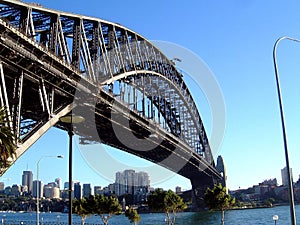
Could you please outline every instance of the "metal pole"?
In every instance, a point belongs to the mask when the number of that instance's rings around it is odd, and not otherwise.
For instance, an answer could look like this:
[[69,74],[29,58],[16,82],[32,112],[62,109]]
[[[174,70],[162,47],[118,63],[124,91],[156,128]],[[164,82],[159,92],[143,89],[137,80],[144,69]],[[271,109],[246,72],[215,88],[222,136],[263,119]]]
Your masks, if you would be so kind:
[[285,126],[284,115],[282,103],[282,99],[280,87],[279,75],[278,70],[276,57],[276,53],[277,47],[280,42],[281,41],[285,39],[297,42],[300,42],[300,40],[298,39],[293,38],[285,36],[280,38],[276,41],[276,42],[273,49],[273,57],[275,72],[277,88],[278,97],[280,110],[281,119],[281,123],[283,136],[284,147],[286,163],[287,172],[288,180],[288,185],[289,197],[290,207],[291,223],[292,225],[296,225],[295,209],[294,202],[293,188],[292,179],[290,171],[289,158],[287,143],[286,131]]
[[39,218],[39,198],[40,192],[39,188],[40,190],[39,179],[39,165],[41,160],[46,157],[52,157],[63,158],[63,156],[62,155],[59,155],[55,156],[43,156],[38,160],[37,165],[37,191],[36,190],[37,196],[37,206],[36,215],[37,225],[40,225]]
[[73,132],[72,125],[72,121],[70,124],[69,132],[68,130],[69,140],[69,194],[69,203],[68,220],[68,224],[71,225],[72,225],[72,138],[74,134]]
[[43,157],[41,157],[38,162],[37,165],[37,192],[36,190],[37,198],[37,206],[36,215],[37,221],[37,225],[39,225],[39,164],[41,160]]
[[73,129],[73,123],[80,123],[84,121],[84,118],[80,116],[72,115],[74,114],[70,114],[60,118],[60,121],[68,125],[69,145],[69,189],[68,187],[69,201],[68,220],[68,224],[71,225],[72,225],[72,139],[74,134]]

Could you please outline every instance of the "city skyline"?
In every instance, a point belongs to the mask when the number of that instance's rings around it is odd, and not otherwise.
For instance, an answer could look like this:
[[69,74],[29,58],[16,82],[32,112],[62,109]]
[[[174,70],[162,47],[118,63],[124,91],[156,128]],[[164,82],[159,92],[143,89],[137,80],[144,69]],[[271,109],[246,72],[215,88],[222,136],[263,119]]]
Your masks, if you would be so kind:
[[[100,195],[106,187],[109,189],[110,184],[111,185],[119,184],[118,188],[113,186],[114,192],[117,196],[130,192],[123,190],[121,186],[128,185],[132,187],[136,186],[136,188],[132,190],[132,195],[137,189],[137,188],[142,186],[152,188],[150,182],[150,178],[147,172],[141,171],[136,172],[136,171],[131,169],[127,169],[123,171],[118,171],[115,173],[116,177],[114,182],[107,185],[107,186],[100,184],[94,184],[90,182],[83,183],[79,180],[72,180],[72,187],[74,198],[78,198],[78,196],[87,198],[90,194],[94,195],[97,191]],[[68,181],[63,182],[64,185],[62,186],[62,178],[55,178],[44,183],[40,178],[39,182],[40,192],[39,190],[40,197],[44,195],[44,188],[48,186],[54,187],[58,187],[60,191],[68,190],[69,185]],[[286,167],[281,169],[281,177],[282,184],[278,183],[278,178],[266,178],[243,189],[247,189],[256,186],[262,182],[263,183],[267,181],[276,180],[278,186],[287,186],[288,184],[287,180]],[[28,188],[22,184],[23,182],[24,172],[27,174],[33,174],[32,171],[28,171],[24,171],[21,179],[23,181],[21,183],[15,183],[11,185],[5,185],[6,182],[0,181],[0,191],[5,189],[7,187],[13,188],[13,186],[17,186],[21,188],[27,192]],[[37,197],[36,187],[37,180],[32,180],[32,193],[33,197]],[[178,190],[182,191],[186,191],[180,186],[166,188],[173,191],[178,192]],[[300,181],[300,173],[297,179],[293,180],[294,184]],[[236,189],[231,189],[228,191],[237,191],[241,189],[241,186]],[[84,189],[89,189],[88,195]],[[292,168],[290,168],[290,173],[292,174]],[[80,188],[80,193],[78,193],[78,188]],[[155,188],[160,188],[159,186]]]
[[[116,172],[115,182],[106,186],[99,186],[99,184],[86,183],[82,183],[82,185],[80,181],[72,181],[72,194],[73,198],[79,199],[84,198],[88,198],[90,195],[103,194],[109,195],[114,194],[118,196],[122,196],[125,194],[129,194],[136,197],[135,198],[136,201],[142,201],[146,199],[146,195],[150,193],[150,190],[153,190],[150,185],[150,181],[148,173],[143,171],[125,170],[123,171]],[[62,180],[60,178],[56,178],[51,181],[46,181],[45,183],[41,180],[34,180],[30,183],[23,183],[24,179],[24,174],[31,174],[32,176],[32,171],[23,171],[22,180],[22,184],[17,183],[10,186],[5,184],[4,182],[0,182],[0,192],[8,196],[14,195],[15,197],[22,196],[31,196],[35,198],[43,198],[43,197],[52,199],[59,198],[65,199],[68,198],[69,181],[64,182],[63,187],[61,184]],[[27,184],[32,186],[32,190],[28,192]],[[180,187],[177,187],[173,190],[176,190]]]
[[[229,188],[247,187],[256,180],[262,180],[268,177],[280,179],[280,170],[285,164],[282,141],[279,112],[275,84],[272,51],[274,43],[280,36],[287,35],[300,38],[300,17],[298,11],[300,3],[296,1],[292,1],[288,4],[281,2],[274,4],[270,1],[262,2],[258,1],[246,2],[229,1],[220,3],[192,1],[188,4],[168,1],[164,2],[155,1],[146,9],[152,11],[151,16],[146,16],[144,4],[138,2],[129,4],[119,1],[110,3],[106,2],[102,4],[95,2],[57,2],[41,0],[32,2],[39,3],[46,7],[63,11],[92,16],[118,22],[136,31],[151,40],[160,40],[169,41],[184,46],[192,51],[204,60],[214,73],[223,93],[226,106],[226,130],[222,145],[215,151],[223,156],[227,169]],[[282,82],[283,100],[286,120],[290,161],[294,174],[300,174],[300,166],[298,162],[300,143],[298,138],[300,123],[298,115],[300,107],[298,100],[300,77],[298,73],[300,67],[297,60],[300,56],[300,45],[286,41],[281,43],[278,47],[278,63]],[[46,135],[39,140],[1,177],[0,182],[10,177],[12,183],[16,181],[16,173],[29,167],[34,172],[38,159],[44,155],[68,155],[67,134],[53,127]],[[104,177],[88,165],[80,152],[79,147],[75,145],[74,158],[74,179],[97,181],[109,184],[109,178]],[[58,160],[54,159],[46,159],[41,164],[40,179],[48,179],[52,173],[56,173],[65,180],[67,179],[67,159]],[[136,166],[143,167],[151,163],[108,148],[108,152],[120,161],[131,162]],[[189,180],[173,175],[166,180],[158,184],[166,187],[179,185],[185,188],[190,188]],[[205,108],[203,101],[196,96],[197,103],[201,106],[199,110],[208,134],[211,130],[211,120],[210,111]],[[191,88],[192,94],[196,95],[200,92]],[[102,8],[115,9],[111,10],[101,10]]]
[[[124,173],[126,178],[127,178],[129,173],[131,176],[137,176],[137,177],[133,179],[139,179],[136,181],[138,186],[140,186],[140,184],[150,185],[150,178],[147,172],[143,171],[136,171],[131,169],[127,169],[122,171],[118,171],[115,173],[116,177],[114,183],[119,183],[123,185],[124,183],[128,183],[127,181],[125,182],[124,177]],[[61,178],[57,177],[50,180],[44,182],[44,180],[40,179],[39,180],[43,185],[46,185],[46,183],[51,184],[55,183],[60,190],[67,189],[68,189],[69,182],[68,180],[64,181]],[[28,187],[28,183],[24,183],[23,181],[24,174],[29,174],[33,175],[33,171],[27,170],[26,171],[22,171],[23,175],[21,175],[21,182],[19,183],[14,183],[11,185],[4,185],[6,186],[19,185]],[[93,184],[91,182],[83,183],[79,180],[73,180],[72,183],[72,188],[74,191],[74,185],[79,183],[92,185],[90,184]],[[34,184],[32,184],[38,180],[33,179],[30,185],[32,186],[31,190],[29,189],[28,188],[28,192],[32,192]],[[95,184],[96,187],[104,187],[104,185],[100,184]],[[4,181],[0,181],[0,183],[5,183]],[[63,183],[64,185],[61,184]]]

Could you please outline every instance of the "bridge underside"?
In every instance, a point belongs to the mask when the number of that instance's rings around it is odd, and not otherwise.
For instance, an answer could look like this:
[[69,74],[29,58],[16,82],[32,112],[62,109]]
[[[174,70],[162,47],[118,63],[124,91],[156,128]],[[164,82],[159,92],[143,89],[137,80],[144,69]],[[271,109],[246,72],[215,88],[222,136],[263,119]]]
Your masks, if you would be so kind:
[[[134,112],[123,113],[127,109],[113,100],[113,97],[102,93],[103,97],[101,103],[96,104],[96,110],[87,111],[86,106],[81,110],[77,107],[76,112],[82,115],[86,118],[92,118],[81,125],[77,125],[76,130],[84,133],[84,137],[80,139],[82,144],[87,144],[96,140],[100,142],[122,150],[153,162],[171,170],[191,180],[193,192],[193,210],[200,210],[205,208],[204,195],[207,188],[213,188],[214,184],[222,183],[222,178],[212,165],[207,164],[207,162],[196,154],[190,152],[185,144],[180,142],[170,134],[161,130],[154,124],[150,120],[142,119]],[[92,125],[96,122],[95,128],[98,132],[93,132]],[[138,141],[139,139],[142,143],[142,146]]]

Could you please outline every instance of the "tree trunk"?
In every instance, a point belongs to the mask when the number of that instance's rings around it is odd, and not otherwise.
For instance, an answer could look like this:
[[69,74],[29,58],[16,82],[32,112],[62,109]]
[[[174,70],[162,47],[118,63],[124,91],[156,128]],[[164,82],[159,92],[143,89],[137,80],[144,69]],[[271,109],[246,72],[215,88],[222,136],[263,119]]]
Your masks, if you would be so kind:
[[167,216],[166,221],[166,225],[170,225],[171,219],[170,218],[170,214],[168,213],[166,213]]
[[108,217],[103,215],[100,215],[101,218],[104,225],[107,225],[108,223]]
[[225,212],[226,211],[222,210],[222,220],[221,218],[222,225],[224,225],[225,219]]
[[81,218],[81,225],[84,225],[85,223],[85,218]]
[[172,225],[175,225],[176,215],[176,211],[173,211],[173,216]]

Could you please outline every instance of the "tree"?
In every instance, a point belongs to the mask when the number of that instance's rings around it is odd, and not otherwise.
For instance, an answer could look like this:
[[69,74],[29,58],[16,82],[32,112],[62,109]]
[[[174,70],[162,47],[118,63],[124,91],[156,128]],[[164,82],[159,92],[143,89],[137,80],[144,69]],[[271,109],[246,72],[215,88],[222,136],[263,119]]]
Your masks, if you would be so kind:
[[[8,126],[9,120],[6,109],[5,107],[0,107],[0,168],[3,169],[7,168],[9,166],[9,162],[8,159],[13,157],[15,154],[16,147],[15,145],[16,137],[13,133],[10,127]],[[0,175],[2,171],[1,169],[0,173]]]
[[106,225],[108,224],[108,220],[115,214],[120,214],[122,210],[117,198],[112,196],[96,195],[90,197],[94,199],[93,212],[93,213],[98,214],[101,218],[104,225]]
[[141,218],[140,217],[137,211],[138,210],[136,210],[131,207],[125,211],[125,215],[130,221],[132,223],[136,225],[137,225]]
[[85,224],[85,220],[91,215],[93,214],[92,204],[93,203],[84,198],[83,198],[79,200],[78,199],[74,199],[73,202],[73,212],[79,216],[81,217],[81,224],[83,225]]
[[[171,190],[165,191],[161,189],[157,189],[149,196],[148,203],[150,209],[157,211],[161,211],[165,212],[167,217],[167,221],[166,221],[168,225],[172,225],[175,224],[175,220],[176,218],[177,212],[181,211],[187,208],[186,204],[184,203],[182,198],[176,194]],[[171,218],[171,213],[173,214],[173,218]]]
[[227,195],[226,187],[223,187],[222,184],[215,184],[213,189],[208,188],[206,191],[204,200],[210,210],[220,210],[222,213],[222,221],[221,219],[222,225],[224,225],[225,215],[225,211],[233,206],[235,202],[235,198],[231,198],[231,197],[228,193]]

